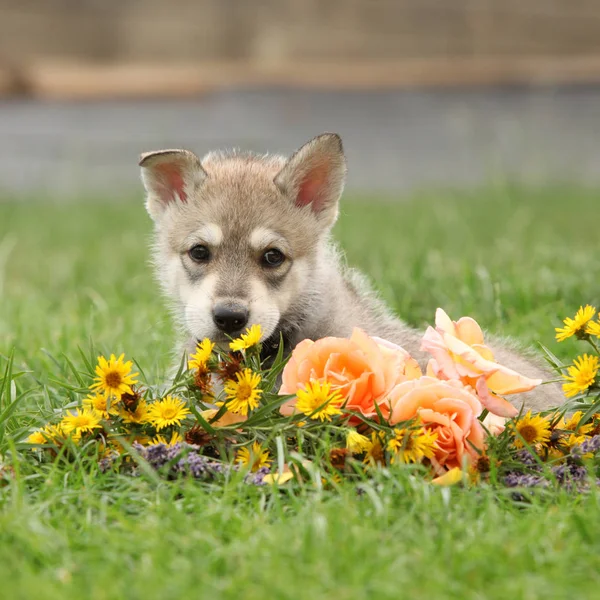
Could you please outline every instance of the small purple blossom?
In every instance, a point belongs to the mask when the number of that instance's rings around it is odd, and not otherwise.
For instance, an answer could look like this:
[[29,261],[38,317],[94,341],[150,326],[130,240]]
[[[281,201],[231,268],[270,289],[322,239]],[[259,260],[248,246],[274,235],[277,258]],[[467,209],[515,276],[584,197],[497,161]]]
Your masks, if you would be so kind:
[[587,478],[588,474],[587,469],[583,466],[569,463],[565,463],[560,465],[552,467],[551,471],[556,478],[559,485],[568,488],[579,488],[587,483]]
[[[233,470],[239,470],[239,465],[230,465],[210,459],[198,453],[198,446],[178,442],[172,446],[168,446],[162,443],[150,445],[146,447],[134,443],[135,450],[154,468],[158,470],[164,467],[167,463],[171,463],[167,477],[176,477],[182,475],[189,475],[197,479],[212,479],[218,475],[227,475]],[[264,477],[269,472],[269,468],[263,467],[256,472],[247,474],[244,479],[245,484],[259,486],[264,485]]]
[[510,472],[504,477],[504,482],[507,487],[544,487],[548,485],[548,482],[542,477],[538,475],[514,472]]
[[531,470],[539,471],[541,470],[541,466],[538,459],[527,449],[523,449],[518,451],[515,456],[520,463],[527,467]]
[[572,455],[577,457],[581,457],[586,454],[593,454],[597,453],[600,449],[600,435],[597,435],[587,439],[579,445],[572,449]]
[[244,482],[250,485],[261,486],[265,485],[264,478],[271,470],[267,467],[262,467],[255,472],[251,472],[246,475],[244,479]]

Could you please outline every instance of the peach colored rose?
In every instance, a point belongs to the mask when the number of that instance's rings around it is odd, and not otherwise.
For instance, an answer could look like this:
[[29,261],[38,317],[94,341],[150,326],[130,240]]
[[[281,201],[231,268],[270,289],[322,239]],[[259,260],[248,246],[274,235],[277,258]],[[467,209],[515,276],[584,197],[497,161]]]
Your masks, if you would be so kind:
[[462,466],[464,459],[469,464],[485,447],[485,432],[477,418],[483,410],[483,406],[475,394],[458,380],[444,381],[423,375],[420,379],[401,383],[394,388],[389,397],[391,406],[390,425],[416,418],[426,427],[437,434],[435,457],[431,460],[436,472],[440,473],[446,470]]
[[493,353],[484,343],[483,333],[476,321],[469,317],[462,317],[456,323],[441,309],[436,310],[435,329],[429,326],[423,338],[421,349],[430,353],[433,357],[427,368],[427,374],[443,379],[457,379],[475,388],[484,407],[494,414],[505,417],[513,417],[518,413],[517,409],[497,394],[506,395],[528,391],[540,384],[541,380],[528,378],[495,362]]
[[[316,341],[304,340],[297,345],[283,371],[280,394],[293,394],[313,380],[330,383],[332,392],[338,390],[346,402],[345,407],[350,410],[360,412],[367,417],[374,417],[378,414],[374,405],[378,405],[384,417],[390,413],[387,404],[388,394],[398,383],[421,376],[421,369],[413,358],[402,348],[384,340],[370,337],[363,331],[355,327],[350,338],[325,337]],[[282,406],[281,411],[283,415],[290,415],[294,413],[296,399],[291,399]]]

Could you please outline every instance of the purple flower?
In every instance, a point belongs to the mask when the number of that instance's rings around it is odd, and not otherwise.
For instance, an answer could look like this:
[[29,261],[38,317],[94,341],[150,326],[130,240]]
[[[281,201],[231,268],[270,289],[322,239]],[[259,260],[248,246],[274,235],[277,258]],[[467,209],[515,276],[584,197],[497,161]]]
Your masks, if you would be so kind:
[[248,473],[245,477],[244,482],[250,485],[259,486],[265,485],[264,478],[271,470],[267,467],[262,467],[255,472]]
[[572,455],[578,457],[582,456],[589,453],[593,454],[597,453],[600,449],[600,435],[597,435],[587,439],[578,446],[574,447],[572,450]]
[[[166,476],[172,478],[182,475],[189,475],[197,479],[204,479],[209,480],[219,476],[227,475],[233,470],[239,470],[239,465],[230,465],[209,459],[198,452],[199,447],[185,443],[177,443],[170,447],[160,443],[145,447],[135,443],[134,447],[144,459],[155,469],[159,470],[168,463],[172,463]],[[259,486],[264,484],[263,478],[269,472],[269,468],[263,467],[256,472],[247,474],[244,479],[245,484]]]
[[539,471],[541,470],[541,466],[538,459],[527,449],[522,449],[515,454],[516,459],[524,465],[532,470]]
[[504,482],[507,487],[544,487],[549,484],[544,478],[538,475],[514,472],[510,472],[504,477]]

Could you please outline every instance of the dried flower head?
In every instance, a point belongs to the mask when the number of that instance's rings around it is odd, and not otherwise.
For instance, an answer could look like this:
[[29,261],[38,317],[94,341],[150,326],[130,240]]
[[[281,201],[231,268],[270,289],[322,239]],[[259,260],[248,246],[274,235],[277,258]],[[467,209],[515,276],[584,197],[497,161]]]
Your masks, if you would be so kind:
[[334,448],[330,450],[329,456],[329,460],[332,467],[337,470],[341,471],[345,469],[347,459],[350,453],[348,449],[344,448]]

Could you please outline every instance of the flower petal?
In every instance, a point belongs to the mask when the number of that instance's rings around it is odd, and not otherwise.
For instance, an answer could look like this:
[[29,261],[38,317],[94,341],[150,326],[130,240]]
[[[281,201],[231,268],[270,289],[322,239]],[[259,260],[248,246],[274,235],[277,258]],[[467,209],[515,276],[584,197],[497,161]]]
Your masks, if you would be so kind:
[[518,414],[518,409],[504,399],[495,394],[491,393],[484,376],[477,379],[476,389],[479,399],[484,407],[492,414],[502,417],[511,418]]
[[464,479],[464,475],[463,471],[459,467],[455,467],[444,474],[433,479],[432,482],[434,485],[449,486],[454,485],[460,482]]
[[478,344],[482,345],[484,342],[484,338],[483,333],[478,323],[470,317],[461,317],[456,324],[457,337],[467,344],[472,345]]

